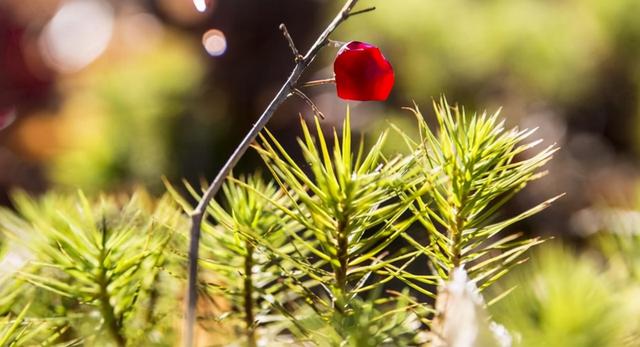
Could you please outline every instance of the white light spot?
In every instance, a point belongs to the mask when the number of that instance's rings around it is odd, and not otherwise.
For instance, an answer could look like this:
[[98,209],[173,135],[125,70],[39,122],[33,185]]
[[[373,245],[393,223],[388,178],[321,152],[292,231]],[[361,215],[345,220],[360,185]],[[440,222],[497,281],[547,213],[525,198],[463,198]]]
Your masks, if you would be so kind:
[[107,47],[112,35],[114,16],[112,7],[103,0],[72,0],[63,4],[45,28],[41,37],[40,46],[49,63],[56,69],[62,72],[75,72],[85,67],[101,55]]
[[193,2],[196,8],[199,12],[205,12],[207,8],[206,0],[194,0]]
[[204,47],[208,54],[215,57],[223,55],[226,51],[227,45],[226,39],[222,31],[215,29],[211,29],[204,34],[202,38],[202,42]]

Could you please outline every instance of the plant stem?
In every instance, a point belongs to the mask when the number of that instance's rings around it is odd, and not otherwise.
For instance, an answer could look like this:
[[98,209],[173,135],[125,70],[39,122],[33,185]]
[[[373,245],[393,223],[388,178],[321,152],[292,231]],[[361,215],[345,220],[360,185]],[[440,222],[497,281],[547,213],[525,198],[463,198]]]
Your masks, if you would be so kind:
[[450,275],[454,269],[460,266],[461,258],[461,247],[462,239],[463,219],[459,214],[456,214],[455,221],[455,225],[451,232],[452,234],[452,240],[453,244],[452,253],[453,260],[452,258],[453,268],[449,270]]
[[189,264],[187,298],[183,335],[184,339],[183,343],[184,347],[192,347],[194,340],[194,329],[197,298],[197,284],[199,243],[201,231],[201,226],[206,208],[211,200],[219,190],[227,176],[278,108],[288,97],[296,86],[303,73],[316,57],[321,48],[327,45],[329,41],[329,35],[333,33],[338,26],[352,15],[352,11],[358,0],[347,0],[344,6],[320,35],[302,59],[297,59],[295,66],[289,77],[242,141],[234,151],[206,191],[191,215],[191,223],[189,253]]
[[122,347],[126,346],[126,339],[122,333],[122,328],[120,322],[116,316],[114,307],[111,305],[109,292],[108,291],[109,280],[105,263],[108,252],[106,248],[108,228],[107,227],[106,217],[103,216],[100,226],[101,236],[101,240],[99,260],[99,271],[96,279],[99,289],[99,294],[98,299],[100,306],[100,313],[110,334],[118,346]]
[[253,254],[254,250],[253,246],[247,243],[247,253],[245,257],[244,272],[245,277],[244,280],[244,308],[246,328],[247,342],[247,347],[256,347],[257,345],[254,325],[255,317],[253,309],[253,293],[254,289],[253,284],[253,276],[252,272],[253,262]]
[[345,295],[346,288],[347,282],[347,276],[348,260],[349,256],[348,251],[348,236],[346,230],[348,218],[344,218],[343,220],[339,221],[337,230],[338,234],[337,256],[338,258],[339,266],[336,270],[335,277],[336,281],[336,285],[341,295]]
[[345,215],[339,219],[337,227],[337,248],[336,253],[338,261],[338,266],[334,269],[335,275],[336,287],[338,292],[334,295],[336,300],[335,305],[336,311],[341,315],[345,313],[348,304],[347,297],[347,279],[349,259],[349,245],[348,234],[349,216]]
[[145,322],[148,326],[152,326],[156,322],[155,311],[158,301],[160,294],[158,288],[159,276],[159,272],[155,272],[151,287],[149,291],[149,297],[147,307],[146,306]]
[[461,262],[462,242],[462,233],[464,229],[466,217],[462,215],[462,211],[466,203],[468,197],[465,193],[460,200],[460,206],[452,206],[455,212],[454,225],[451,231],[451,235],[453,244],[452,251],[452,267],[449,271],[449,275],[451,275],[454,269],[460,266]]
[[120,325],[116,317],[114,308],[110,302],[110,297],[107,289],[108,283],[106,276],[106,269],[102,268],[98,277],[99,287],[99,293],[100,313],[109,332],[118,346],[122,347],[126,346],[126,339],[122,334]]
[[333,78],[330,78],[318,80],[309,81],[302,84],[302,87],[311,87],[328,84],[333,84],[336,82],[335,77],[331,77]]

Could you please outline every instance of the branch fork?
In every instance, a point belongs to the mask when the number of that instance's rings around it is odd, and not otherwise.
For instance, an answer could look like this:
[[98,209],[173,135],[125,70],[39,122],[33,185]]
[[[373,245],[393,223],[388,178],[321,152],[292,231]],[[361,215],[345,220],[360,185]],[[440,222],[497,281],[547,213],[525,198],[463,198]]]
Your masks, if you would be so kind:
[[[295,66],[285,82],[254,125],[231,155],[216,177],[206,189],[202,197],[195,208],[190,214],[191,221],[189,253],[187,301],[185,311],[183,335],[183,347],[190,347],[194,346],[194,327],[196,319],[197,285],[199,250],[199,245],[201,233],[201,226],[207,206],[216,194],[231,171],[282,103],[292,95],[296,95],[303,98],[307,102],[312,101],[297,88],[298,82],[303,73],[314,60],[321,49],[332,42],[329,37],[337,27],[349,18],[359,14],[370,12],[376,8],[371,7],[356,11],[352,11],[359,0],[347,0],[343,7],[320,35],[304,56],[300,54],[284,24],[279,26],[288,42],[294,56]],[[311,102],[312,108],[319,113],[317,107]]]
[[296,64],[304,60],[304,56],[301,55],[296,47],[296,46],[284,23],[281,23],[279,27],[288,43],[290,48],[292,51],[294,58],[294,60]]

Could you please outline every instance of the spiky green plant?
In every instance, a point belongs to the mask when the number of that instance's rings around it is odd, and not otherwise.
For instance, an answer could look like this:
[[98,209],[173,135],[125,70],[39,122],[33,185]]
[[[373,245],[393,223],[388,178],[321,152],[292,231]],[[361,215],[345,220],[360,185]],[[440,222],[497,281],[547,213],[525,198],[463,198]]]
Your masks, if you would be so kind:
[[[369,147],[353,145],[348,113],[340,133],[335,129],[328,140],[317,118],[312,128],[301,118],[303,135],[298,141],[304,160],[298,161],[266,130],[254,147],[265,163],[273,182],[256,175],[227,179],[222,200],[209,203],[202,239],[199,323],[209,333],[203,336],[209,344],[254,346],[297,343],[324,346],[406,346],[426,343],[439,330],[450,332],[453,325],[445,310],[416,298],[420,293],[450,303],[456,284],[474,288],[457,299],[477,313],[465,323],[486,332],[489,321],[478,289],[486,288],[524,259],[524,252],[542,241],[506,231],[513,224],[547,207],[552,199],[513,217],[497,219],[500,208],[529,182],[545,174],[538,170],[552,157],[553,145],[529,156],[529,149],[539,142],[526,143],[532,131],[505,128],[496,115],[468,115],[442,100],[436,107],[437,130],[431,130],[416,108],[420,138],[415,140],[396,128],[409,149],[408,154],[384,154],[385,131]],[[11,239],[11,246],[21,244],[28,251],[28,262],[13,273],[0,273],[0,314],[8,322],[1,338],[15,342],[28,336],[38,342],[114,345],[173,345],[175,310],[180,305],[178,279],[184,279],[183,232],[176,232],[186,219],[166,197],[155,203],[142,192],[130,198],[107,197],[91,200],[84,197],[50,194],[38,200],[19,194],[15,196],[16,211],[0,210],[0,230]],[[166,187],[185,212],[191,213],[192,206],[168,183]],[[460,334],[441,334],[442,341],[457,340]],[[187,191],[198,200],[201,192],[187,184]],[[452,278],[454,269],[464,274],[462,281]],[[47,332],[54,332],[54,339],[45,340]],[[469,337],[482,342],[484,337]]]
[[[392,251],[389,246],[411,225],[415,218],[403,218],[413,202],[413,197],[424,193],[430,186],[416,172],[413,156],[397,156],[387,161],[381,151],[387,134],[381,135],[366,153],[362,142],[353,154],[349,118],[348,114],[343,125],[341,138],[335,130],[333,136],[333,149],[330,148],[317,118],[315,120],[316,136],[312,135],[305,121],[301,120],[303,136],[298,142],[304,157],[304,162],[296,162],[269,131],[262,134],[260,144],[255,147],[264,160],[269,170],[282,189],[289,192],[290,206],[269,200],[282,211],[309,231],[315,242],[310,242],[291,232],[292,243],[309,252],[310,257],[299,259],[296,263],[309,281],[322,289],[320,294],[307,295],[307,302],[311,303],[314,312],[320,316],[341,339],[352,339],[356,328],[351,322],[360,320],[355,315],[366,312],[371,315],[373,308],[364,309],[359,303],[367,292],[376,289],[393,278],[392,274],[378,275],[379,270],[393,263],[405,263],[416,256],[419,252]],[[412,188],[413,196],[402,194]],[[368,341],[377,341],[375,335],[371,337]],[[318,266],[318,262],[324,262],[323,266]],[[328,344],[337,345],[335,340]]]
[[296,336],[298,342],[318,346],[415,346],[424,340],[425,334],[421,333],[422,324],[418,315],[412,310],[418,305],[409,294],[407,289],[402,293],[390,291],[388,297],[374,299],[370,297],[363,299],[357,297],[350,302],[350,311],[345,315],[332,315],[328,318],[325,312],[312,312],[313,308],[305,307],[295,312],[299,325],[308,332]]
[[[234,342],[244,338],[248,346],[257,346],[258,340],[274,341],[280,331],[288,325],[282,323],[287,304],[295,295],[286,292],[288,283],[298,280],[291,267],[292,259],[302,257],[309,251],[298,249],[290,242],[293,234],[298,238],[304,237],[300,225],[275,206],[292,206],[288,195],[273,182],[267,182],[258,174],[238,179],[232,178],[223,186],[224,200],[221,204],[212,200],[207,210],[213,218],[213,223],[207,222],[203,225],[202,254],[200,261],[204,270],[201,295],[213,305],[214,320],[221,324],[214,325],[213,330],[230,330],[228,334],[212,333],[222,344]],[[167,184],[168,189],[187,212],[192,208],[171,185]],[[199,193],[188,184],[185,185],[193,197],[200,198]],[[201,321],[207,321],[207,312],[203,313]]]
[[[428,244],[424,245],[405,232],[402,236],[427,255],[437,281],[448,278],[455,268],[464,267],[470,278],[482,290],[493,283],[523,259],[522,255],[530,248],[542,242],[539,238],[526,239],[519,233],[505,232],[506,228],[548,207],[557,197],[547,200],[515,216],[502,219],[496,218],[501,207],[530,182],[547,174],[540,170],[551,158],[556,149],[553,144],[532,155],[528,150],[543,142],[528,140],[535,130],[512,128],[507,131],[497,112],[492,115],[469,115],[461,108],[448,105],[444,98],[434,106],[438,128],[437,132],[432,131],[417,108],[411,109],[417,117],[421,137],[417,141],[399,132],[410,150],[415,153],[421,169],[434,187],[415,199],[413,211],[429,239]],[[404,279],[428,285],[434,285],[434,276],[411,276]]]
[[34,301],[28,315],[53,319],[70,328],[60,341],[81,338],[86,343],[104,343],[108,341],[121,346],[129,344],[152,343],[154,330],[162,326],[162,334],[170,334],[170,322],[158,323],[169,313],[158,309],[161,295],[168,295],[167,300],[172,301],[171,281],[164,281],[160,268],[168,265],[167,245],[171,242],[174,229],[182,217],[167,198],[155,203],[141,191],[128,200],[104,196],[96,202],[89,201],[81,192],[75,196],[48,195],[36,201],[25,194],[15,194],[14,201],[18,214],[8,210],[0,210],[0,228],[14,239],[15,243],[30,250],[30,261],[16,273],[16,281],[25,281],[32,285],[16,296],[16,302]]
[[[4,346],[8,347],[37,345],[44,346],[50,346],[67,331],[68,326],[62,326],[44,319],[28,319],[25,317],[31,305],[28,304],[14,317],[10,314],[0,318],[0,346]],[[60,347],[72,346],[77,345],[82,341],[79,337],[62,343],[55,344],[55,346]]]

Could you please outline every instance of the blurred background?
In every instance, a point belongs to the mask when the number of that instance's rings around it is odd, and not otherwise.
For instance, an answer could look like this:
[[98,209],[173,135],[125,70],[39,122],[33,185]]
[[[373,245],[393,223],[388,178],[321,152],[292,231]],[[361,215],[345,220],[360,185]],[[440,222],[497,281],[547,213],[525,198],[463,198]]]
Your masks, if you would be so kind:
[[[174,181],[182,177],[192,180],[213,176],[287,76],[294,62],[278,27],[284,21],[301,50],[306,50],[342,2],[315,0],[206,0],[207,9],[201,14],[190,0],[1,0],[0,5],[0,201],[6,204],[9,190],[18,187],[37,193],[49,188],[80,188],[91,191],[124,189],[133,184],[142,184],[161,193],[161,174]],[[640,151],[640,106],[637,99],[640,94],[640,2],[633,0],[604,1],[592,0],[539,1],[407,0],[401,2],[363,1],[361,6],[376,5],[378,10],[347,22],[332,38],[343,41],[362,40],[378,45],[395,67],[397,83],[388,103],[352,103],[355,124],[364,132],[375,132],[387,126],[388,119],[412,129],[412,116],[399,108],[416,102],[425,113],[431,113],[431,100],[445,94],[450,102],[459,103],[472,110],[495,112],[501,106],[510,126],[540,127],[538,134],[549,143],[557,143],[563,148],[549,167],[550,175],[531,187],[509,207],[515,211],[563,191],[568,195],[525,227],[539,233],[576,239],[575,212],[602,200],[623,205],[632,203]],[[291,98],[268,126],[292,146],[297,132],[297,113],[311,114],[304,102]],[[328,128],[343,118],[347,104],[336,97],[333,85],[310,90],[310,95],[328,117]],[[312,79],[331,77],[335,48],[326,48],[305,78]],[[249,153],[237,170],[252,170],[259,162]]]
[[[162,174],[175,182],[184,177],[191,181],[213,176],[284,81],[294,64],[291,53],[277,26],[284,21],[300,50],[306,50],[343,2],[324,0],[207,0],[205,12],[197,12],[192,0],[0,0],[0,204],[9,204],[10,190],[20,188],[37,194],[48,189],[83,189],[90,192],[126,190],[139,183],[160,194]],[[327,128],[340,123],[348,104],[352,107],[353,123],[362,132],[376,133],[392,122],[413,130],[412,116],[400,108],[416,102],[425,114],[431,114],[431,101],[442,94],[471,110],[495,112],[500,106],[509,126],[536,127],[547,144],[556,143],[562,148],[548,167],[550,174],[526,189],[504,212],[513,213],[565,191],[567,195],[549,209],[519,227],[531,233],[549,236],[581,248],[593,244],[591,235],[603,229],[633,233],[639,225],[637,187],[640,146],[640,0],[562,0],[425,0],[379,1],[363,0],[361,6],[376,5],[377,11],[351,19],[334,34],[332,39],[367,41],[379,46],[394,66],[397,82],[390,99],[383,103],[347,103],[336,98],[334,86],[321,86],[308,93],[326,116]],[[284,142],[294,148],[298,114],[312,115],[303,101],[291,98],[268,125]],[[599,276],[602,263],[590,258],[586,263],[562,248],[543,258],[585,265],[576,280],[588,283]],[[330,78],[336,48],[326,48],[304,79]],[[253,171],[260,161],[249,152],[236,171]],[[567,280],[562,271],[543,261],[540,271]],[[391,152],[401,146],[392,139],[388,145]],[[597,289],[606,295],[613,295],[613,289]]]

